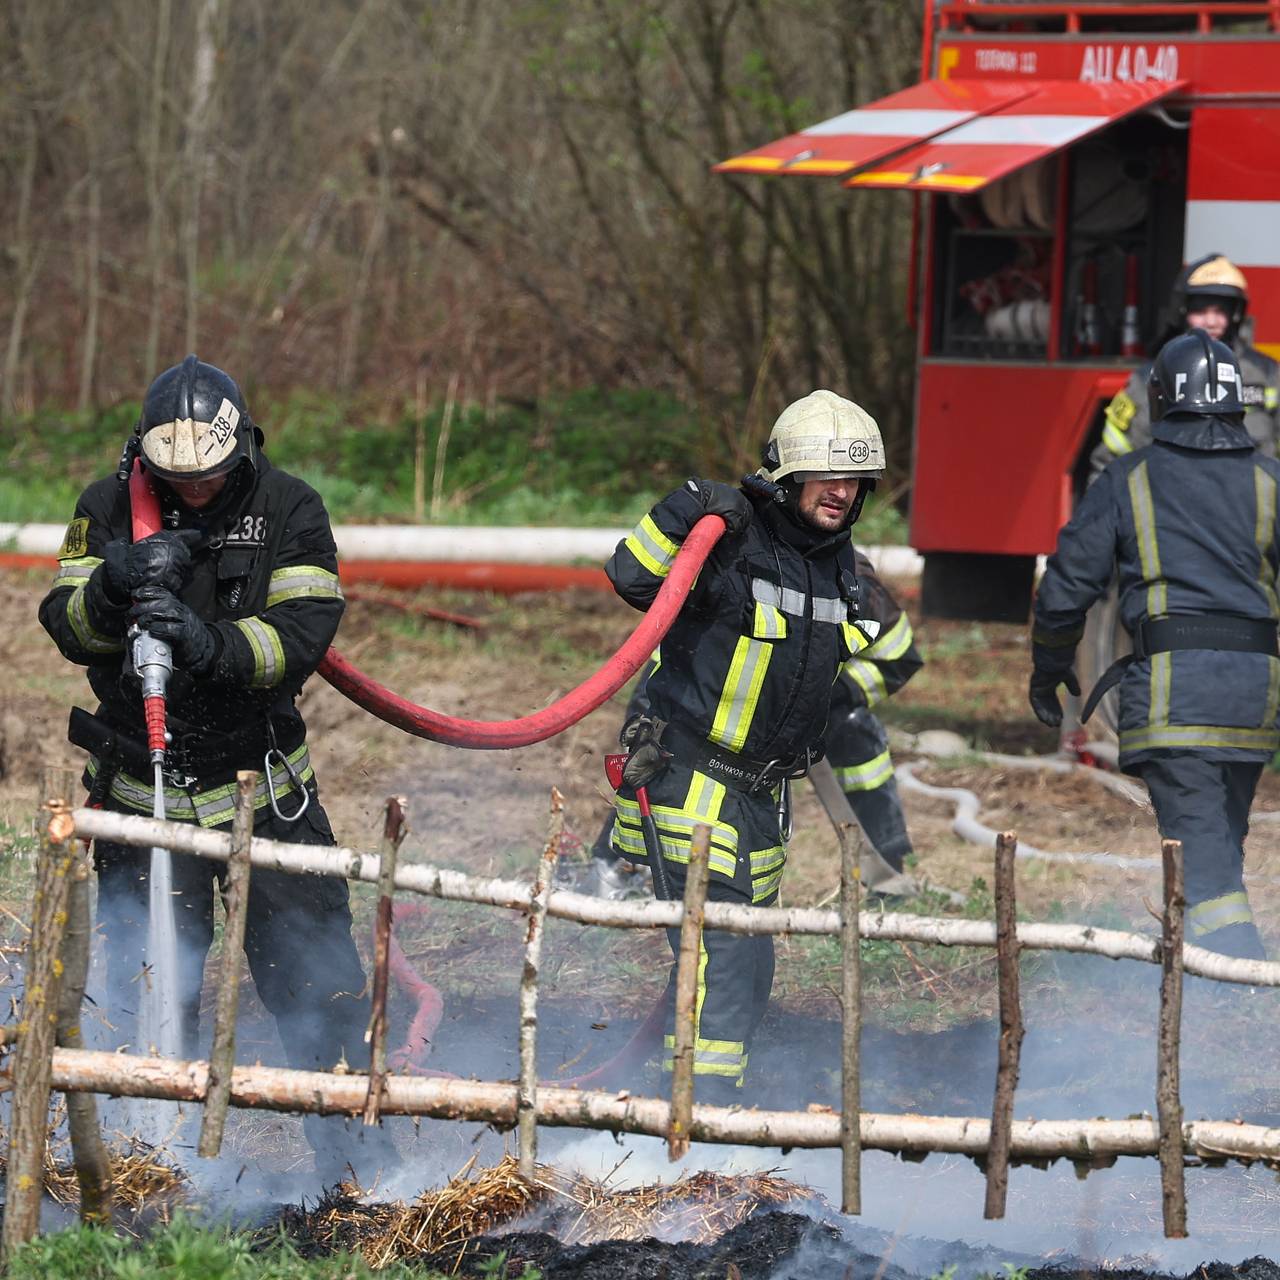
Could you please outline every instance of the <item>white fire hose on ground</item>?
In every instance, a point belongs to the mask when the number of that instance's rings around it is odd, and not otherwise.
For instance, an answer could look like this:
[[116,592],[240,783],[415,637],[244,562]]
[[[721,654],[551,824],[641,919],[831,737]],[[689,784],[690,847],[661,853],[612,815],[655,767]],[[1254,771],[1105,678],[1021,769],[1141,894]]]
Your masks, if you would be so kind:
[[[1152,809],[1144,789],[1117,774],[1052,755],[1026,757],[972,750],[951,733],[932,750],[931,732],[911,737],[908,748],[931,756],[930,763],[945,768],[951,759],[975,760],[997,767],[1078,775],[1117,793],[1149,813]],[[950,802],[954,807],[952,830],[966,842],[993,848],[998,832],[980,822],[981,801],[974,792],[965,788],[934,786],[914,776],[921,762],[909,762],[896,765],[896,776],[903,791]],[[1147,869],[1158,872],[1163,868],[1159,858],[1115,854],[1103,851],[1054,851],[1044,850],[1018,839],[1017,858],[1057,863],[1106,865],[1122,870]],[[1280,821],[1280,811],[1251,814],[1251,823]],[[1245,880],[1257,883],[1280,883],[1276,877],[1264,877],[1246,873]],[[1096,756],[1105,757],[1107,745],[1088,743],[1086,749]]]

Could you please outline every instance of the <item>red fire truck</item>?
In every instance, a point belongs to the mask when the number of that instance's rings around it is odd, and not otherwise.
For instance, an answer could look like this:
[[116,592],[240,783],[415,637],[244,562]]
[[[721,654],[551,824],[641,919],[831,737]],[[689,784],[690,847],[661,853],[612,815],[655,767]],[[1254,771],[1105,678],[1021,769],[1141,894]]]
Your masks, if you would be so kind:
[[1037,554],[1050,552],[1088,473],[1088,456],[1102,429],[1102,409],[1165,327],[1169,289],[1182,264],[1214,251],[1228,255],[1248,277],[1253,344],[1280,358],[1280,0],[1043,3],[1020,0],[926,0],[921,83],[721,163],[721,172],[834,179],[851,188],[907,189],[917,193],[911,295],[919,341],[910,540],[925,556],[923,608],[936,616],[1025,620]]

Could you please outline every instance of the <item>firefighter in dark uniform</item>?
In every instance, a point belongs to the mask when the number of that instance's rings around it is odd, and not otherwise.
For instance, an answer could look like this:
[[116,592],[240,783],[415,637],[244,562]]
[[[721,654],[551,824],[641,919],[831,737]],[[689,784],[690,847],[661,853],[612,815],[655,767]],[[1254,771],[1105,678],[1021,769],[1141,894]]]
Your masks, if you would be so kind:
[[865,616],[879,623],[879,631],[871,644],[846,663],[834,688],[827,728],[824,737],[827,757],[871,845],[894,870],[902,873],[905,859],[912,851],[885,729],[873,709],[904,686],[922,667],[923,659],[916,648],[910,619],[878,578],[869,560],[859,551],[856,556],[861,605]]
[[[231,823],[236,771],[257,770],[255,835],[303,844],[332,845],[335,839],[321,804],[296,697],[334,638],[344,609],[332,532],[322,500],[308,485],[269,464],[237,383],[223,371],[191,356],[152,382],[119,475],[139,456],[160,493],[164,529],[133,544],[129,491],[122,478],[100,479],[81,495],[59,556],[60,569],[40,609],[40,620],[67,659],[83,666],[99,705],[95,715],[73,711],[70,740],[91,752],[86,774],[92,802],[118,812],[152,813],[154,795],[138,680],[131,675],[126,635],[133,624],[172,646],[175,669],[169,685],[165,807],[168,818],[224,831]],[[274,1018],[290,1066],[316,1070],[368,1060],[363,1038],[370,1014],[362,965],[353,942],[346,881],[253,869],[244,944],[257,991]],[[108,1020],[134,1051],[146,1052],[135,1038],[147,936],[149,850],[96,841],[100,926],[107,939]],[[182,1052],[195,1057],[203,965],[213,937],[215,883],[225,876],[222,865],[190,855],[173,855],[175,913],[178,930]],[[393,1158],[393,1148],[381,1136],[350,1146],[319,1116],[304,1121],[321,1173],[338,1176],[349,1158],[365,1173]]]
[[1105,690],[1118,683],[1120,768],[1141,778],[1148,787],[1162,836],[1183,842],[1189,940],[1228,955],[1265,958],[1243,882],[1243,853],[1249,810],[1262,769],[1280,744],[1280,662],[1277,658],[1277,566],[1277,492],[1280,464],[1259,452],[1245,425],[1243,387],[1233,351],[1197,330],[1168,342],[1153,362],[1149,385],[1153,442],[1116,460],[1091,484],[1048,563],[1035,602],[1030,700],[1038,719],[1054,727],[1062,721],[1057,686],[1079,693],[1072,664],[1087,610],[1118,570],[1122,617],[1135,651],[1112,666],[1089,697],[1084,720]]
[[[1179,274],[1172,291],[1173,328],[1167,338],[1198,328],[1234,349],[1242,377],[1245,427],[1258,450],[1270,458],[1276,456],[1280,440],[1280,364],[1245,341],[1240,332],[1248,307],[1247,280],[1241,271],[1224,255],[1213,253],[1190,263]],[[1096,474],[1112,461],[1148,444],[1152,437],[1152,425],[1147,402],[1147,384],[1152,365],[1149,361],[1134,371],[1126,387],[1115,396],[1105,410],[1102,438],[1091,456],[1092,473]]]
[[[880,628],[874,641],[847,662],[833,688],[827,728],[823,736],[826,756],[870,843],[895,871],[901,872],[912,847],[895,778],[887,734],[873,708],[904,686],[924,664],[915,644],[910,620],[878,577],[868,557],[855,549],[856,572],[863,616],[875,621]],[[622,859],[612,843],[614,817],[610,815],[592,847],[592,864],[585,887],[601,897],[625,897],[627,883],[617,866]],[[628,705],[624,723],[629,723],[648,712],[647,682],[660,658],[657,654],[644,670]]]
[[[707,512],[724,516],[727,528],[661,646],[662,661],[648,682],[649,714],[627,728],[630,755],[618,799],[613,845],[623,857],[643,862],[648,856],[635,787],[647,784],[661,859],[653,874],[658,894],[682,895],[694,826],[711,827],[709,900],[766,907],[775,903],[787,856],[780,814],[788,778],[803,775],[816,756],[840,668],[876,638],[876,623],[863,620],[850,529],[884,465],[883,446],[874,420],[854,403],[821,389],[788,407],[774,424],[761,472],[745,489],[694,479],[657,505],[618,547],[605,569],[621,597],[640,610],[650,607],[687,533]],[[696,1097],[722,1103],[739,1099],[752,1038],[765,1010],[773,980],[773,939],[707,930],[698,974],[694,1065]],[[670,1034],[662,1069],[671,1070]]]

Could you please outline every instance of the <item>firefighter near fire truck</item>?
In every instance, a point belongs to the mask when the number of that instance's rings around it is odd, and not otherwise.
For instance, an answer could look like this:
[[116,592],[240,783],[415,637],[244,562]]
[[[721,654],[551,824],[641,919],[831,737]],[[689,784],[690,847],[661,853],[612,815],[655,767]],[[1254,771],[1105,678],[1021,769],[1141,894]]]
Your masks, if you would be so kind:
[[1162,836],[1183,842],[1188,936],[1193,942],[1228,955],[1265,959],[1243,880],[1243,849],[1251,803],[1263,768],[1280,745],[1280,661],[1277,656],[1278,487],[1280,464],[1259,451],[1247,428],[1240,366],[1230,348],[1195,329],[1168,342],[1153,362],[1147,385],[1152,441],[1111,463],[1091,485],[1048,562],[1035,601],[1030,702],[1037,717],[1048,726],[1062,723],[1057,687],[1080,692],[1072,666],[1087,612],[1118,570],[1121,615],[1135,652],[1115,662],[1086,699],[1085,720],[1107,688],[1119,685],[1119,767],[1145,781]]
[[[1231,347],[1239,364],[1243,388],[1244,424],[1258,450],[1274,458],[1280,445],[1280,364],[1248,343],[1241,332],[1248,312],[1248,285],[1244,273],[1222,254],[1212,253],[1184,266],[1173,286],[1171,304],[1173,334],[1202,328],[1210,337]],[[1115,395],[1105,410],[1102,437],[1090,460],[1094,475],[1111,462],[1151,442],[1152,422],[1147,403],[1147,383],[1152,367],[1149,362],[1136,369],[1126,387]]]
[[[710,556],[661,646],[662,661],[648,682],[649,712],[626,728],[630,754],[617,795],[614,844],[620,856],[654,865],[655,892],[682,896],[694,826],[705,823],[711,830],[709,900],[766,906],[775,903],[786,860],[785,814],[789,779],[802,776],[818,756],[834,683],[845,664],[875,640],[877,629],[860,608],[857,567],[849,531],[884,469],[884,448],[875,420],[856,403],[820,389],[787,407],[773,426],[760,471],[739,487],[695,478],[660,502],[619,546],[604,568],[619,595],[636,609],[649,608],[688,532],[708,512],[724,517],[727,532]],[[775,968],[772,937],[705,931],[698,977],[694,1055],[695,1096],[702,1102],[740,1102],[751,1043],[768,1003]],[[667,988],[667,1035],[662,1070],[672,1069],[675,964]],[[641,788],[653,822],[641,815]]]
[[[260,779],[255,797],[255,835],[306,844],[333,845],[295,699],[334,638],[344,608],[332,531],[322,500],[309,486],[271,465],[237,383],[220,369],[190,356],[153,380],[117,475],[99,480],[81,494],[60,551],[58,574],[40,609],[40,620],[67,660],[83,666],[99,705],[93,714],[74,708],[68,737],[90,754],[85,777],[92,806],[151,815],[155,801],[140,687],[125,641],[132,625],[172,648],[173,670],[166,689],[169,741],[163,760],[165,814],[213,830],[231,826],[237,770],[257,770]],[[315,1070],[364,1061],[369,1008],[363,968],[352,938],[347,882],[254,868],[249,893],[245,949],[258,994],[274,1018],[290,1067]],[[107,939],[107,1019],[124,1045],[138,1047],[137,1017],[147,963],[149,852],[99,840],[93,849],[99,889],[99,924]],[[196,1057],[202,970],[214,933],[214,895],[226,868],[193,855],[173,855],[173,899],[179,945],[177,982],[182,1055]],[[303,1121],[322,1176],[336,1182],[348,1162],[368,1174],[394,1163],[394,1149],[380,1130],[336,1131],[332,1121],[309,1115]],[[162,530],[132,542],[133,515],[128,478],[136,458],[150,475],[160,498]]]

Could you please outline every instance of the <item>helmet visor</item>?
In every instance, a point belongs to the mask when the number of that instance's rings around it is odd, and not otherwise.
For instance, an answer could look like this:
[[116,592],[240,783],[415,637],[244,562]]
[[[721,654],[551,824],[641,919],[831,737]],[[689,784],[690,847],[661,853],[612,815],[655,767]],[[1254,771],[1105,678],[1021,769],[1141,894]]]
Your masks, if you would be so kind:
[[225,397],[212,421],[205,422],[189,418],[156,424],[148,428],[142,437],[141,450],[148,468],[163,479],[178,481],[209,478],[228,472],[235,464],[240,454],[238,429],[242,413]]

